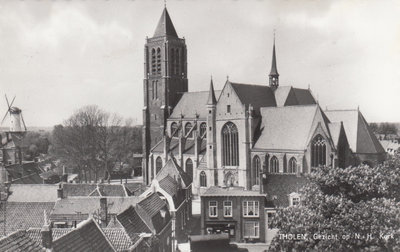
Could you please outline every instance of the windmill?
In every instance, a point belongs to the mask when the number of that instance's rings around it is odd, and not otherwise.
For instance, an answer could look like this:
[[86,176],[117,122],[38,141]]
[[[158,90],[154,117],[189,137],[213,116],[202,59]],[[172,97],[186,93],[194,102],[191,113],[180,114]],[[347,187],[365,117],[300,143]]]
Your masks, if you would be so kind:
[[[6,95],[5,94],[5,98],[7,103],[8,108],[2,120],[0,125],[2,125],[4,122],[8,114],[10,117],[10,132],[25,132],[27,131],[25,123],[22,114],[22,110],[17,107],[12,107],[13,104],[16,97],[15,95],[13,99],[10,104]],[[23,129],[22,129],[21,125],[21,121],[22,121]]]

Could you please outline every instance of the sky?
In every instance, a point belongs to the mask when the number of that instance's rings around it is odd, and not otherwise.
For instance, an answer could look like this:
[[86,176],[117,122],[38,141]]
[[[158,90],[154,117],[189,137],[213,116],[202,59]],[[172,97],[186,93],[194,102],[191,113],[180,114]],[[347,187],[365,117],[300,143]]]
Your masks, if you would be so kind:
[[[372,122],[388,121],[400,123],[400,98],[400,5],[400,1],[350,0],[339,1],[297,0],[274,1],[258,0],[204,0],[167,0],[167,8],[179,37],[185,37],[187,43],[189,91],[208,90],[211,74],[216,89],[222,89],[227,77],[233,82],[267,85],[272,53],[273,35],[276,29],[276,48],[280,85],[290,85],[302,88],[310,87],[323,109],[360,109],[367,121]],[[66,1],[36,0],[13,1],[0,0],[0,112],[5,115],[7,108],[5,93],[11,99],[16,95],[14,105],[22,109],[27,126],[51,126],[62,123],[82,106],[95,104],[109,112],[133,119],[136,124],[142,124],[143,92],[143,66],[145,37],[152,37],[164,6],[164,1],[126,0],[74,0]]]

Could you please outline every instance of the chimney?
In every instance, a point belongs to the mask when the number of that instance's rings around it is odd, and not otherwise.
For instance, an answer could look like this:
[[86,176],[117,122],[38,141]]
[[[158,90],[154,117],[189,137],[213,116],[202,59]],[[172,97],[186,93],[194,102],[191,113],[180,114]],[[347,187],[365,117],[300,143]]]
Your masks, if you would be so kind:
[[58,199],[62,199],[63,197],[63,189],[61,184],[59,184],[59,188],[57,190],[57,197]]
[[45,209],[44,212],[44,224],[41,230],[42,246],[47,249],[51,249],[52,247],[52,243],[53,239],[52,234],[52,230],[51,225],[48,224],[47,215]]
[[101,227],[106,227],[107,225],[108,218],[107,217],[108,214],[107,199],[106,197],[102,197],[101,199],[100,197],[100,213]]

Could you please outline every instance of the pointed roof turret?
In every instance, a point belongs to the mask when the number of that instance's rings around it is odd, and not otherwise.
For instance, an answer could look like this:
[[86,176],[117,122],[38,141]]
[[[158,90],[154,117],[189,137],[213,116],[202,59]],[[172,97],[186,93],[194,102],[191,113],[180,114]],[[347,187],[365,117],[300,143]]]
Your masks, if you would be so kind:
[[209,94],[209,95],[207,103],[207,105],[215,105],[217,101],[216,100],[215,93],[213,85],[213,81],[211,77],[210,87]]
[[277,68],[276,60],[275,43],[275,34],[274,36],[273,53],[272,57],[272,61],[271,70],[269,76],[279,76],[279,74]]
[[153,37],[170,36],[178,37],[178,36],[175,29],[167,10],[165,6],[161,17],[156,28],[155,32]]

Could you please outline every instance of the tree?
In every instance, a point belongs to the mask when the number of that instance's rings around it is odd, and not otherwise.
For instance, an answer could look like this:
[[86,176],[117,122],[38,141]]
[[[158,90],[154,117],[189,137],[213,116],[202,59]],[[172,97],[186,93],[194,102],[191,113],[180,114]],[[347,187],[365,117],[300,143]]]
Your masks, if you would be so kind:
[[[290,207],[278,210],[271,224],[280,230],[271,243],[270,251],[301,251],[305,250],[328,251],[400,251],[400,162],[398,158],[375,167],[362,166],[345,168],[322,167],[313,171],[309,177],[309,183],[301,190],[302,200],[300,206]],[[284,234],[301,234],[295,239],[285,239]]]
[[77,111],[61,125],[55,126],[53,131],[52,138],[53,145],[51,149],[53,156],[61,159],[63,163],[71,167],[75,167],[76,170],[85,181],[92,180],[97,181],[101,175],[104,178],[106,173],[110,174],[113,166],[115,162],[125,162],[130,155],[131,157],[134,147],[134,143],[140,141],[140,137],[130,133],[132,128],[129,123],[122,126],[122,118],[117,115],[108,113],[100,109],[96,106],[85,106]]

